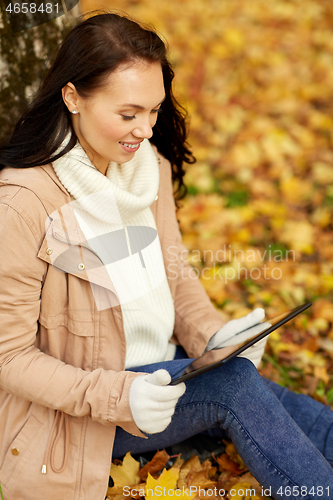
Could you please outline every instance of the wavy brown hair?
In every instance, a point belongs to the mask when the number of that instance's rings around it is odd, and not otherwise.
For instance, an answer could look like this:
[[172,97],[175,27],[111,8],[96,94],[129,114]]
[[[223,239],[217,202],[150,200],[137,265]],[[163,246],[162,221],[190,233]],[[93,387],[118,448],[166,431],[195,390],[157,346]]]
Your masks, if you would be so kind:
[[[155,31],[142,25],[126,16],[113,13],[102,13],[79,21],[62,43],[53,64],[35,97],[17,123],[11,138],[0,149],[0,169],[6,166],[18,168],[41,166],[59,158],[73,148],[77,141],[69,112],[63,101],[61,90],[69,81],[73,84],[81,97],[88,97],[106,84],[108,76],[122,64],[135,63],[141,60],[153,63],[159,62],[162,68],[166,97],[162,104],[161,108],[151,141],[164,156],[171,162],[173,169],[173,180],[177,184],[176,199],[180,199],[187,193],[183,180],[184,173],[183,162],[191,163],[195,161],[187,143],[186,112],[173,96],[172,85],[174,72],[167,58],[167,47]],[[72,138],[61,152],[54,154],[70,131]]]

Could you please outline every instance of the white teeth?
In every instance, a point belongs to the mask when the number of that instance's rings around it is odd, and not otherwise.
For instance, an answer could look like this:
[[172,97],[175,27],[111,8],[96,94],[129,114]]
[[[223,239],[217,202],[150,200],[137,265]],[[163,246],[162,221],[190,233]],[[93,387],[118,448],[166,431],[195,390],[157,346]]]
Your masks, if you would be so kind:
[[121,142],[121,144],[123,144],[125,146],[133,149],[137,148],[138,144],[132,144]]

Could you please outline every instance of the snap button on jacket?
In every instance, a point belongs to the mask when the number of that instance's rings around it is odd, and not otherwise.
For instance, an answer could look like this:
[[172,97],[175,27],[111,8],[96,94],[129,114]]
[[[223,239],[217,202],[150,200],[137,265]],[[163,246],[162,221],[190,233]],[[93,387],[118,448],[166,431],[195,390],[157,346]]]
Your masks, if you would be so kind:
[[[103,500],[107,489],[116,425],[130,433],[145,438],[133,420],[128,401],[129,388],[134,378],[140,374],[124,370],[126,346],[121,307],[111,280],[98,258],[89,248],[80,245],[80,229],[73,214],[68,228],[63,227],[61,212],[71,201],[70,195],[58,180],[51,165],[26,169],[5,168],[0,173],[0,460],[0,481],[4,499],[29,500]],[[189,275],[191,267],[183,260],[184,253],[175,213],[170,163],[156,152],[159,159],[160,179],[158,198],[151,206],[160,239],[166,272],[176,311],[173,341],[183,346],[190,357],[201,355],[209,338],[224,324],[224,319],[214,308],[198,280]],[[64,252],[71,257],[62,260]]]

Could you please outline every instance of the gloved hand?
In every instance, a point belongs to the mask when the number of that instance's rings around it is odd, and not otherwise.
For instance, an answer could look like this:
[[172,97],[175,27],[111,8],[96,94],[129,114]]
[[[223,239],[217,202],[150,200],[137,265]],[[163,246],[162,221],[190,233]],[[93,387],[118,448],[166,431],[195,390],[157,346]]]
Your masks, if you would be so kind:
[[151,374],[145,375],[135,378],[131,385],[129,395],[129,403],[133,418],[138,428],[144,432],[151,434],[162,432],[170,423],[178,399],[184,394],[186,387],[184,383],[172,386],[168,386],[171,380],[170,374],[165,369],[160,369]]
[[[206,351],[216,348],[221,348],[240,343],[259,333],[270,326],[269,322],[260,323],[266,314],[262,308],[257,308],[246,316],[239,319],[231,320],[212,336],[207,345]],[[238,356],[249,358],[257,367],[259,364],[268,338],[264,338],[256,344],[252,346]]]
[[[261,361],[266,345],[268,339],[268,335],[266,337],[262,339],[255,344],[244,351],[240,354],[237,356],[246,358],[253,362],[256,367],[258,367]],[[272,325],[269,323],[264,323],[261,325],[266,325],[263,329],[268,327]]]

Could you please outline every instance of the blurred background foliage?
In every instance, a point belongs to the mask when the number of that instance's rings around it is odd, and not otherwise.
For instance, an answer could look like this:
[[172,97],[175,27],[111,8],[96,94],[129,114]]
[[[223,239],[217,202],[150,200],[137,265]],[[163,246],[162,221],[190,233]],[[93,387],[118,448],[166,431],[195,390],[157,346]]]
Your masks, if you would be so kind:
[[[175,89],[177,97],[189,112],[190,134],[189,140],[198,162],[187,167],[186,180],[189,190],[178,213],[184,243],[189,251],[188,258],[212,300],[227,318],[240,317],[256,307],[264,307],[268,318],[309,300],[314,303],[309,312],[300,316],[291,324],[270,336],[261,370],[263,374],[297,391],[307,393],[324,402],[333,403],[333,228],[332,219],[333,197],[333,36],[333,5],[331,0],[231,0],[104,0],[80,0],[81,12],[99,9],[122,11],[156,28],[169,43],[170,59],[176,72]],[[1,54],[1,63],[5,58],[9,85],[0,80],[0,135],[4,133],[26,101],[41,76],[56,45],[74,20],[68,19],[65,26],[53,28],[53,22],[21,33],[19,43],[7,32],[3,22],[0,26],[1,48],[7,43],[6,54]],[[40,56],[31,55],[31,71],[28,76],[17,63],[28,55],[32,41],[26,40],[40,29]]]

